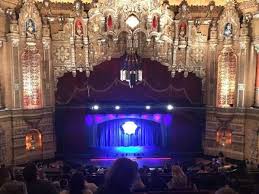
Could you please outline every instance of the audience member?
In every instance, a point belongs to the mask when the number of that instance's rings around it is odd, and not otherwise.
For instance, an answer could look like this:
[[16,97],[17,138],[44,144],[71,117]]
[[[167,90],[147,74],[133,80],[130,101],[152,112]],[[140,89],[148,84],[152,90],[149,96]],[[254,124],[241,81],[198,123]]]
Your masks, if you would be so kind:
[[132,194],[131,189],[135,179],[136,179],[138,170],[136,163],[127,158],[120,158],[115,161],[111,168],[108,172],[106,177],[104,186],[103,188],[99,188],[97,192],[99,194]]
[[68,180],[66,179],[61,179],[60,182],[60,194],[64,194],[68,193]]
[[223,153],[221,152],[219,152],[218,157],[216,161],[219,166],[223,166],[225,163],[225,158]]
[[96,184],[88,182],[85,178],[85,182],[84,183],[86,188],[88,188],[91,192],[92,190],[92,193],[96,192],[98,188],[96,185]]
[[24,183],[16,181],[12,181],[10,172],[7,168],[3,167],[1,168],[0,169],[0,194],[27,194],[26,187]]
[[37,169],[35,165],[33,164],[29,164],[24,168],[23,173],[24,178],[27,188],[28,194],[58,194],[58,193],[53,185],[46,181],[40,180],[38,180],[37,175]]
[[22,182],[14,181],[11,181],[7,182],[0,187],[0,194],[27,194],[26,185]]
[[205,166],[203,164],[200,168],[200,170],[196,173],[200,174],[204,174],[209,172],[207,171]]
[[181,167],[177,165],[173,165],[172,168],[172,178],[167,184],[168,188],[171,189],[184,189],[188,187],[188,184],[187,177],[183,171],[182,171]]
[[140,191],[145,189],[146,187],[141,178],[140,174],[138,173],[135,180],[134,181],[133,186],[132,184],[132,189],[130,190],[135,191]]
[[215,194],[237,194],[233,189],[228,186],[224,186],[226,187],[223,187],[216,191]]
[[156,169],[152,171],[151,174],[151,180],[149,186],[152,190],[164,190],[166,187],[166,183],[162,177],[161,179],[160,173],[158,169]]
[[93,194],[93,192],[86,187],[84,177],[82,173],[76,172],[78,173],[73,174],[73,175],[70,182],[70,186],[68,194]]
[[9,170],[7,168],[3,167],[1,167],[0,170],[0,188],[5,182],[6,184],[6,182],[11,180],[11,176]]

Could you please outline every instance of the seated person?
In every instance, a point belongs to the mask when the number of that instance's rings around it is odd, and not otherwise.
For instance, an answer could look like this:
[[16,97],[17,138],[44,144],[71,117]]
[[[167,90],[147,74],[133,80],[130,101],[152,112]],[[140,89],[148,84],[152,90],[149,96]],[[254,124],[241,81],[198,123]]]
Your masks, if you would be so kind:
[[226,187],[223,187],[219,189],[214,193],[216,194],[237,194],[235,191],[228,186],[224,186]]
[[135,162],[127,158],[121,158],[116,160],[113,164],[106,177],[105,178],[105,182],[103,187],[102,188],[98,188],[97,194],[132,194],[131,187],[132,189],[133,184],[136,179],[138,171],[138,168]]
[[93,194],[93,193],[90,189],[86,187],[85,182],[85,181],[84,177],[82,173],[77,172],[77,173],[74,174],[71,179],[70,184],[69,192],[65,193],[68,194]]
[[156,169],[151,172],[151,177],[150,186],[152,190],[163,190],[167,187],[166,184],[165,180],[160,176],[160,173],[158,169]]
[[203,164],[200,169],[197,173],[199,174],[203,174],[208,173],[208,172]]
[[220,166],[224,166],[225,162],[225,158],[223,153],[221,152],[219,152],[218,157],[216,161],[216,163]]
[[188,182],[187,177],[183,171],[180,166],[176,165],[175,165],[173,166],[172,167],[172,178],[167,184],[168,188],[171,189],[187,189],[188,187]]
[[8,169],[4,167],[0,168],[0,194],[27,194],[26,187],[24,183],[23,182],[13,181],[11,179],[11,175]]
[[27,190],[28,194],[58,194],[58,193],[55,188],[52,184],[48,182],[43,180],[39,180],[37,174],[38,176],[38,171],[35,165],[33,164],[27,164],[25,168],[23,170],[23,175],[27,188]]

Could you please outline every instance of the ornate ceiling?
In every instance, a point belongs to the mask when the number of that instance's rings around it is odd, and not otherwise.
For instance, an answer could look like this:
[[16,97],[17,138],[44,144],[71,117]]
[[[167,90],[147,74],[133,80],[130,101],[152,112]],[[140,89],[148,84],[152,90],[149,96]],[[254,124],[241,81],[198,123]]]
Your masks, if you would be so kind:
[[[208,5],[209,1],[207,0],[187,0],[188,4],[191,5]],[[1,0],[0,5],[1,7],[1,1],[3,4],[7,4],[11,6],[17,5],[21,0]],[[51,0],[51,2],[66,3],[72,3],[75,1],[73,0]],[[218,5],[225,5],[228,0],[215,0],[215,4]],[[173,5],[178,5],[180,4],[182,0],[169,0],[170,4]],[[81,0],[85,3],[89,3],[93,1],[92,0]],[[237,0],[238,3],[244,2],[250,0]],[[43,0],[35,0],[40,2]],[[103,0],[99,0],[101,1]]]
[[[188,4],[191,5],[208,5],[209,1],[207,0],[187,0]],[[172,5],[178,5],[180,4],[182,0],[169,0],[169,3]],[[216,5],[225,5],[227,1],[228,0],[215,0]],[[53,2],[68,2],[70,3],[75,1],[73,0],[50,0]],[[81,0],[86,3],[90,3],[92,1],[90,0]],[[237,2],[243,2],[247,0],[245,0],[237,0]],[[39,0],[37,1],[41,1],[43,0]]]

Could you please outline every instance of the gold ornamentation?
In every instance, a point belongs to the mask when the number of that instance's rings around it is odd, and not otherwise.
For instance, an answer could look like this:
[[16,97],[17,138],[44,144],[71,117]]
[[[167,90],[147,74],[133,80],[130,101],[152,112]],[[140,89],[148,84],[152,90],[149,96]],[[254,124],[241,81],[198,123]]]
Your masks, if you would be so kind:
[[218,24],[219,37],[218,35],[219,40],[223,41],[225,39],[233,38],[233,40],[237,40],[239,37],[240,20],[238,14],[237,9],[236,11],[234,0],[229,0],[226,5],[222,14],[220,17]]
[[224,45],[224,47],[218,59],[218,73],[217,80],[218,78],[217,89],[217,106],[220,107],[224,108],[228,107],[232,107],[235,105],[236,97],[236,84],[237,64],[237,57],[234,52],[232,48],[228,45]]
[[65,48],[64,46],[57,48],[55,54],[56,58],[55,56],[56,60],[54,60],[60,64],[64,64],[63,63],[70,60],[69,56],[70,58],[69,48]]
[[36,6],[35,5],[34,0],[27,0],[21,9],[19,16],[19,30],[20,34],[22,37],[26,37],[33,41],[34,37],[36,39],[40,39],[42,34],[41,33],[42,25],[41,18],[39,14],[39,12]]

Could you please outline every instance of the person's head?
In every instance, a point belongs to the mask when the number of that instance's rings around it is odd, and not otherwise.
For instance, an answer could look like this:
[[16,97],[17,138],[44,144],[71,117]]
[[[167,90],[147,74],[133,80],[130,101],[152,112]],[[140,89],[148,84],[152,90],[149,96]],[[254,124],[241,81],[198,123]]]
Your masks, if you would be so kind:
[[23,176],[25,181],[28,182],[34,181],[37,180],[37,166],[36,168],[35,164],[31,163],[29,164],[27,164],[25,168],[23,170]]
[[78,173],[73,174],[70,181],[70,186],[69,191],[70,189],[70,194],[83,194],[83,192],[85,189],[85,184],[84,184],[85,182],[84,177],[82,173],[76,172]]
[[201,167],[201,170],[205,171],[205,166],[203,164]]
[[9,182],[3,185],[0,189],[0,194],[27,194],[27,191],[26,186],[23,182],[19,182],[15,181],[13,182]]
[[6,182],[10,180],[11,180],[11,175],[8,169],[4,167],[2,168],[0,168],[0,187]]
[[236,194],[236,192],[228,186],[224,186],[226,187],[223,187],[219,189],[214,193],[216,194]]
[[61,179],[60,181],[60,185],[61,189],[67,189],[68,185],[68,180],[66,179]]
[[224,156],[225,155],[221,152],[219,152],[218,157],[223,158]]
[[173,165],[172,168],[172,175],[175,176],[184,176],[184,172],[182,171],[181,167],[177,165]]
[[112,188],[120,187],[121,188],[125,189],[129,189],[132,185],[134,181],[137,176],[138,168],[135,162],[127,158],[121,158],[116,160],[107,174],[105,182],[105,187]]

